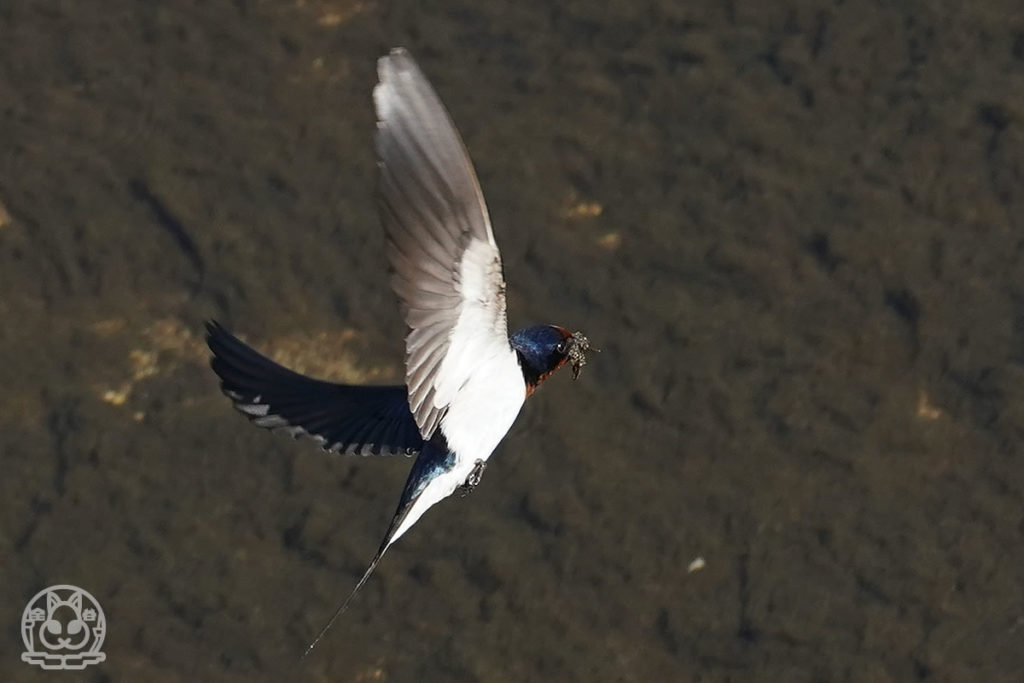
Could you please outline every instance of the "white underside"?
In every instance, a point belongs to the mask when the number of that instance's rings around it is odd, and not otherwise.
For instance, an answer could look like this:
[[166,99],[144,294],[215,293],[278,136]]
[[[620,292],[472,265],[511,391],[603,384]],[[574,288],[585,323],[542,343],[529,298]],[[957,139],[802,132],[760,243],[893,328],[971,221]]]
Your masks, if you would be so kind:
[[502,348],[495,349],[481,361],[459,390],[440,425],[450,448],[460,459],[468,459],[471,466],[477,459],[486,460],[511,427],[521,409],[526,397],[526,387],[524,377],[515,351],[505,342]]
[[456,460],[452,470],[432,480],[422,492],[391,539],[392,543],[406,531],[433,505],[454,493],[466,480],[479,460],[486,461],[513,424],[525,400],[526,392],[525,382],[515,352],[506,345],[505,349],[484,359],[457,393],[440,425],[441,429]]

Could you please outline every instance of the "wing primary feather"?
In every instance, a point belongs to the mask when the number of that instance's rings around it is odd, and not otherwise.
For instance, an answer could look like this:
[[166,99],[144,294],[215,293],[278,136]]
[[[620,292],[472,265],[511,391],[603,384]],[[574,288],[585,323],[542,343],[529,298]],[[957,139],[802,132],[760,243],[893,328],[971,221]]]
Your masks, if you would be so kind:
[[[429,123],[398,120],[386,128],[396,149],[389,150],[392,161],[390,165],[396,172],[407,171],[400,176],[404,182],[399,182],[395,174],[388,172],[388,178],[412,207],[427,205],[433,208],[437,217],[441,217],[461,209],[464,201],[476,202],[464,195],[460,198],[450,183],[457,179],[450,173],[446,173],[436,165],[434,156],[423,148],[420,142],[422,138],[414,131],[429,130]],[[443,230],[433,235],[450,249],[455,245],[443,243],[450,240]],[[403,162],[413,168],[394,168]],[[454,164],[449,160],[447,164],[449,172]],[[462,229],[469,229],[471,225],[462,225]],[[396,159],[395,151],[399,153]],[[418,195],[413,197],[410,193]]]
[[395,193],[395,201],[385,200],[385,205],[396,220],[389,221],[387,230],[391,238],[402,244],[411,243],[427,256],[443,264],[450,260],[452,253],[457,253],[458,246],[451,236],[443,237],[449,229],[444,224],[453,221],[455,217],[444,207],[435,207],[434,213],[425,218],[423,210],[418,209],[424,201],[408,196],[408,187],[394,179],[390,169],[385,169],[383,173],[385,179],[384,186],[385,198]]
[[[454,276],[451,264],[443,264],[433,259],[418,259],[407,255],[402,246],[393,239],[388,239],[386,246],[386,252],[389,259],[394,265],[394,271],[410,274],[418,274],[422,276],[428,276],[443,282],[451,282]],[[403,276],[408,279],[408,275]]]
[[[406,386],[359,386],[338,384],[309,378],[281,366],[240,341],[212,320],[207,326],[207,342],[214,355],[210,365],[221,379],[222,390],[251,422],[267,429],[285,431],[293,436],[304,434],[318,442],[326,450],[368,452],[375,447],[378,452],[411,454],[420,451],[423,442],[411,410]],[[386,433],[399,440],[392,442],[368,443]],[[385,429],[392,422],[395,429]]]

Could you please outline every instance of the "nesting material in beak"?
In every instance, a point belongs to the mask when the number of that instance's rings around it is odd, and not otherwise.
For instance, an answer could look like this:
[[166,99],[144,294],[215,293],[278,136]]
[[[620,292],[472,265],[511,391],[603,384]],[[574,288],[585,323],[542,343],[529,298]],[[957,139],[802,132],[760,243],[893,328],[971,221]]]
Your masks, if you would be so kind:
[[[586,363],[585,352],[591,349],[590,343],[587,337],[577,331],[572,334],[566,341],[566,357],[572,368],[573,380],[578,379],[581,369]],[[595,347],[594,351],[599,351]]]

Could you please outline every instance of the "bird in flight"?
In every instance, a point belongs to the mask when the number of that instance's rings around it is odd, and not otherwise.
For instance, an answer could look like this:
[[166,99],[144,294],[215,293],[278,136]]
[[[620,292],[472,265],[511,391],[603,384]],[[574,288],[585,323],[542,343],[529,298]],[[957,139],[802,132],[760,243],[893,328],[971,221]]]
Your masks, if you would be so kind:
[[476,175],[461,138],[437,95],[408,52],[400,47],[378,61],[379,82],[373,94],[378,119],[376,141],[380,172],[379,204],[394,292],[399,298],[407,327],[405,386],[352,386],[314,379],[289,370],[250,348],[213,320],[207,323],[207,342],[213,354],[211,365],[233,405],[259,427],[312,437],[327,451],[360,454],[402,454],[416,457],[390,525],[366,572],[304,653],[308,655],[367,580],[388,548],[417,522],[427,509],[459,490],[467,491],[478,485],[488,458],[513,424],[525,400],[551,374],[568,362],[576,379],[591,345],[585,336],[556,325],[533,325],[511,335],[507,333],[505,289],[500,255]]

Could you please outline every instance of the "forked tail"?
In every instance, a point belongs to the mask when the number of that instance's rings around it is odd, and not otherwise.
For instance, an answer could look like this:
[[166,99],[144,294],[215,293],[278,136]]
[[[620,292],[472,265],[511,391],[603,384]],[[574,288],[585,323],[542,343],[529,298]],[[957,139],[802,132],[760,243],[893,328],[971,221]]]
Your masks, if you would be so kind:
[[304,660],[316,646],[340,615],[344,613],[352,600],[368,579],[375,569],[387,548],[387,543],[380,548],[380,549],[369,565],[364,574],[355,587],[345,600],[340,604],[330,619],[308,646],[301,657]]
[[409,474],[397,509],[386,534],[375,556],[354,589],[336,610],[331,618],[309,645],[302,656],[302,660],[311,652],[341,614],[345,612],[354,597],[371,575],[385,552],[425,510],[440,499],[436,496],[429,498],[425,507],[415,509],[417,503],[425,500],[421,497],[434,481],[446,477],[450,480],[456,460],[454,455],[449,449],[442,433],[440,429],[429,442],[425,443]]

